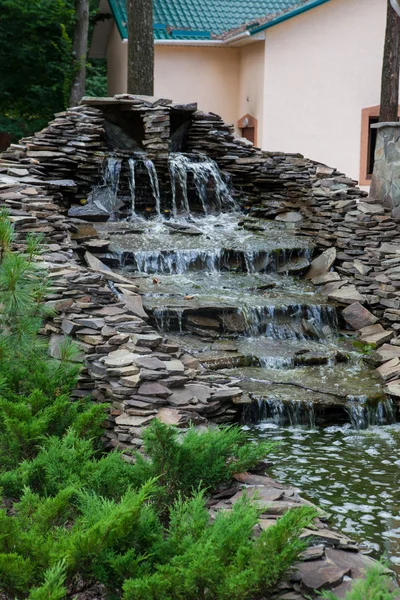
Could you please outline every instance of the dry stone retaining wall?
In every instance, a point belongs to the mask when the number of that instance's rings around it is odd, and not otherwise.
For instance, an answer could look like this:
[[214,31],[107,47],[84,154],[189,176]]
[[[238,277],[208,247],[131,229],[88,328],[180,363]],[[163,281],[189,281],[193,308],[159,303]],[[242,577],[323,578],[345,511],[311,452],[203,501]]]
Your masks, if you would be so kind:
[[[208,419],[218,423],[232,421],[237,415],[241,391],[224,378],[208,372],[194,359],[149,326],[141,302],[140,292],[131,281],[112,272],[91,254],[102,246],[91,223],[78,227],[77,221],[65,215],[71,203],[81,200],[100,177],[99,173],[111,139],[124,129],[112,123],[111,134],[106,132],[109,115],[121,108],[121,114],[138,113],[143,122],[143,144],[155,162],[163,163],[164,174],[168,172],[166,162],[173,123],[179,129],[189,118],[191,125],[185,129],[185,150],[207,153],[230,176],[234,192],[250,215],[292,222],[302,235],[310,236],[323,256],[315,261],[309,275],[324,295],[343,308],[343,318],[359,333],[361,341],[378,347],[373,357],[391,395],[400,398],[400,302],[399,298],[400,246],[399,224],[384,207],[369,203],[365,193],[356,187],[356,183],[335,170],[293,154],[262,152],[243,140],[234,137],[233,130],[216,115],[200,113],[194,105],[178,106],[163,100],[153,101],[124,96],[111,99],[88,99],[80,106],[58,114],[49,127],[7,150],[0,161],[0,204],[8,208],[16,230],[16,242],[21,243],[28,232],[42,232],[46,238],[46,248],[41,258],[48,270],[54,291],[49,298],[58,315],[43,326],[43,332],[51,336],[51,352],[56,356],[64,335],[70,335],[78,341],[85,356],[85,366],[76,392],[77,396],[91,394],[96,400],[110,405],[105,435],[107,445],[125,449],[141,447],[141,428],[156,416],[166,422],[184,425],[191,421],[200,425]],[[82,259],[85,250],[87,266]]]

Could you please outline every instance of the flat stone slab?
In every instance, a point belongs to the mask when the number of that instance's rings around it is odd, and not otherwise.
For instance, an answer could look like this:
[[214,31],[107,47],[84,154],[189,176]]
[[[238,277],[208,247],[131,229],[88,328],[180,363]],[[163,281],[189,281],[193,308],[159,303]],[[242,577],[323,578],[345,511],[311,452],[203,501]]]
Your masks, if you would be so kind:
[[134,374],[125,377],[121,377],[121,384],[124,386],[129,387],[136,388],[140,382],[140,379],[139,374]]
[[139,394],[143,396],[153,396],[163,398],[168,398],[172,393],[167,387],[157,382],[146,382],[141,385],[138,391]]
[[271,503],[282,499],[284,495],[284,490],[279,490],[275,488],[265,488],[264,486],[259,488],[256,487],[252,488],[246,488],[236,493],[230,500],[233,505],[244,496],[250,498],[259,502],[263,505]]
[[299,575],[301,579],[301,587],[310,592],[313,592],[325,589],[332,589],[342,583],[344,576],[349,575],[351,571],[350,567],[344,568],[340,568],[333,564],[327,561],[315,561],[312,563],[303,563],[299,568]]
[[394,359],[392,358],[400,357],[400,347],[389,344],[383,344],[377,351],[376,353],[382,361],[386,361]]
[[303,220],[303,217],[300,212],[290,211],[288,212],[279,214],[274,220],[279,221],[287,223],[294,223],[299,222]]
[[198,384],[187,384],[185,387],[188,391],[190,393],[201,402],[206,402],[210,399],[211,395],[212,389],[204,385]]
[[326,273],[326,274],[315,277],[312,278],[312,283],[315,285],[324,285],[329,283],[341,281],[341,277],[340,276],[337,272],[333,271]]
[[366,301],[365,296],[360,294],[355,286],[351,285],[350,286],[346,285],[337,290],[332,292],[328,294],[328,298],[346,304],[352,304],[355,302],[359,302],[361,303]]
[[162,337],[156,334],[135,334],[130,337],[134,343],[139,346],[143,346],[151,348],[156,348],[162,341]]
[[376,324],[378,322],[378,318],[369,311],[358,302],[354,302],[342,311],[342,315],[347,323],[355,330],[358,330],[368,326]]
[[217,390],[212,393],[212,399],[215,400],[228,400],[232,399],[239,398],[242,396],[243,392],[240,388],[228,388],[224,389],[221,389]]
[[150,423],[155,417],[155,415],[139,416],[129,415],[124,413],[116,418],[116,425],[122,425],[136,427],[142,427]]
[[376,346],[380,346],[386,342],[390,341],[394,334],[393,331],[388,331],[383,328],[378,322],[377,324],[365,327],[360,330],[361,337],[360,339],[367,344],[371,344]]
[[400,376],[400,359],[396,357],[380,366],[376,371],[382,379],[387,380],[393,378],[391,377]]
[[333,247],[326,250],[319,256],[312,261],[309,269],[305,277],[307,279],[311,279],[315,278],[325,274],[329,272],[336,259],[337,253],[336,248]]
[[186,416],[181,414],[178,410],[171,408],[164,407],[159,410],[156,418],[165,424],[170,425],[174,425],[178,426],[183,422],[187,422]]
[[363,214],[372,215],[376,214],[381,215],[385,214],[385,209],[382,205],[378,204],[368,203],[360,203],[357,205],[357,209],[363,213]]
[[134,361],[137,366],[147,369],[154,370],[165,370],[165,363],[157,358],[150,356],[138,356]]
[[104,360],[104,364],[110,367],[120,367],[132,365],[137,357],[138,356],[132,353],[127,350],[118,350],[110,353]]
[[168,399],[169,404],[173,406],[186,406],[193,403],[197,401],[193,395],[190,390],[186,389],[186,385],[184,388],[173,389],[171,394]]
[[173,360],[163,362],[163,368],[166,369],[169,375],[182,375],[184,372],[185,368],[183,364],[180,360],[176,359],[171,359]]
[[143,307],[142,299],[140,295],[123,294],[122,299],[124,303],[124,308],[131,312],[135,315],[141,318],[146,319],[149,317]]
[[400,398],[400,379],[393,382],[389,383],[385,389],[386,393],[396,398]]

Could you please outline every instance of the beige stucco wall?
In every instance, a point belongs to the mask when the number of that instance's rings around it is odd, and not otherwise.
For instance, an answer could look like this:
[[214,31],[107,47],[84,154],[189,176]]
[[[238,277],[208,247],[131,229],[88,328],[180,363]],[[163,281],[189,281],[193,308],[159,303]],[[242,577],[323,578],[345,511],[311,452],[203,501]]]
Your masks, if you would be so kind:
[[[169,98],[175,101],[184,103],[197,102],[200,110],[211,111],[221,115],[226,122],[236,124],[239,117],[238,107],[239,101],[240,57],[240,48],[225,48],[194,46],[159,46],[155,45],[155,88],[154,92],[156,96]],[[127,54],[127,44],[122,42],[116,27],[114,26],[109,38],[108,47],[108,93],[112,95],[126,92]]]
[[265,53],[263,40],[240,48],[240,70],[238,120],[248,113],[256,118],[258,122],[257,138],[256,143],[260,144],[262,140],[263,124],[263,111],[264,71],[264,57]]
[[227,123],[234,123],[238,117],[239,75],[239,49],[233,48],[191,47],[155,46],[155,95],[170,98],[177,102],[197,102],[200,110],[211,111],[221,115]]
[[380,85],[386,13],[386,0],[331,0],[330,2],[267,30],[265,48],[264,115],[262,144],[265,149],[300,152],[312,158],[337,167],[355,179],[359,178],[361,121],[361,108],[379,104]]

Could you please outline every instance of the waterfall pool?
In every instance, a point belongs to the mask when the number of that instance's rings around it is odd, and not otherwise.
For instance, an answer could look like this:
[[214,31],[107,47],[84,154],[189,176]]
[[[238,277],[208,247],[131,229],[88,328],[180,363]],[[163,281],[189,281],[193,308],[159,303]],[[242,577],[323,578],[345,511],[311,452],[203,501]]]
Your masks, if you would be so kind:
[[[277,481],[297,486],[303,494],[331,514],[331,525],[352,538],[375,556],[385,555],[393,569],[400,574],[400,424],[389,425],[396,419],[394,404],[383,393],[382,385],[362,353],[353,345],[354,337],[344,326],[335,307],[302,277],[311,259],[312,246],[292,228],[278,223],[260,223],[236,213],[176,219],[112,223],[97,226],[100,233],[110,239],[109,252],[102,258],[142,289],[144,305],[155,327],[203,365],[207,377],[230,381],[244,390],[246,398],[241,414],[245,429],[253,437],[279,442],[272,452],[270,473]],[[175,163],[174,178],[184,187],[183,171],[187,164]]]
[[353,429],[349,424],[322,428],[284,428],[271,423],[262,423],[243,427],[255,439],[270,440],[277,443],[269,457],[274,464],[269,470],[269,474],[279,482],[297,486],[305,496],[331,514],[330,525],[346,534],[359,543],[375,557],[384,556],[394,571],[400,576],[400,424],[376,427],[361,431]]

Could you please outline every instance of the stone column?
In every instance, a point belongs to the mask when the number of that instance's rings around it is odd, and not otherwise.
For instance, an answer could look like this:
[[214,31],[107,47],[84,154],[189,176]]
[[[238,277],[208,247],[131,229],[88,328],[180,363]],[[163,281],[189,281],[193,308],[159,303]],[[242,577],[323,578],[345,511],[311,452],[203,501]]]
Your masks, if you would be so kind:
[[395,218],[400,218],[400,122],[384,122],[371,125],[371,128],[377,129],[377,137],[374,167],[369,197],[378,203],[392,209],[392,216]]

